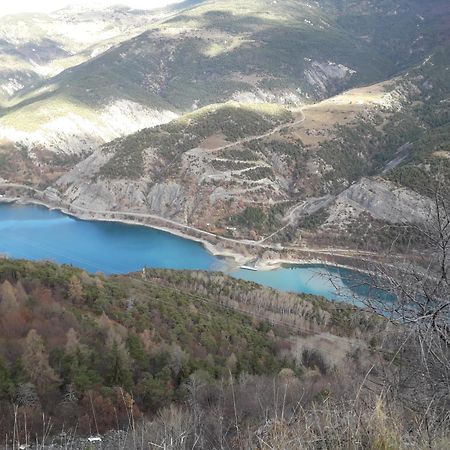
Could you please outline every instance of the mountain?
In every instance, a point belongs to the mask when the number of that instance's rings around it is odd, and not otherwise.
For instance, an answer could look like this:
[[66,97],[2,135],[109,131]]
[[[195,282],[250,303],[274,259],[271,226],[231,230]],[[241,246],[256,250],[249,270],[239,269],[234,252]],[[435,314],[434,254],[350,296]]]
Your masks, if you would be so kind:
[[[264,178],[271,170],[269,165],[263,161],[254,162],[246,160],[240,161],[233,156],[231,160],[226,157],[226,152],[234,147],[233,142],[245,142],[250,136],[271,133],[274,128],[283,127],[296,120],[291,112],[279,106],[262,104],[242,106],[236,103],[229,103],[202,108],[166,125],[142,131],[128,137],[113,142],[95,152],[58,181],[57,188],[76,206],[85,207],[94,203],[99,210],[126,210],[131,207],[136,211],[149,212],[197,224],[201,217],[215,218],[209,211],[213,203],[217,213],[221,208],[220,194],[208,204],[208,200],[213,194],[212,189],[219,191],[222,185],[226,185],[229,192],[222,188],[223,201],[231,200],[233,189],[239,189],[234,192],[236,200],[244,197],[247,189],[249,202],[256,197],[262,198],[266,193],[263,184],[259,191],[251,187],[260,178]],[[224,154],[216,155],[218,146]]]
[[445,38],[446,25],[442,18],[448,2],[433,0],[429,6],[415,0],[395,0],[379,2],[324,1],[312,4],[290,0],[276,3],[268,0],[237,1],[221,0],[200,2],[175,13],[170,18],[150,24],[147,31],[82,64],[68,69],[53,78],[17,93],[1,113],[0,130],[2,136],[31,148],[35,145],[68,153],[91,151],[98,144],[141,128],[169,120],[175,114],[190,112],[195,108],[231,100],[246,102],[264,101],[291,104],[321,100],[345,89],[387,78],[425,57],[440,40]]
[[[419,188],[432,185],[429,179],[438,168],[447,167],[450,136],[448,129],[448,108],[444,100],[450,95],[449,48],[445,47],[407,73],[388,81],[351,90],[318,103],[292,109],[271,104],[241,104],[234,102],[202,108],[166,125],[142,131],[102,147],[57,181],[51,193],[66,205],[100,211],[130,211],[159,216],[225,236],[241,239],[264,239],[265,244],[302,247],[337,246],[377,250],[388,243],[396,232],[396,224],[426,221],[432,209],[431,202]],[[406,176],[413,168],[424,173],[420,178]]]
[[[413,0],[366,1],[276,2],[263,0],[237,1],[220,0],[185,3],[164,11],[171,16],[150,23],[147,30],[89,60],[16,94],[1,112],[0,129],[2,137],[0,176],[19,185],[31,182],[41,190],[38,200],[85,214],[138,214],[187,230],[186,226],[199,230],[216,244],[216,234],[224,245],[236,247],[244,239],[255,250],[278,249],[290,259],[299,257],[297,251],[338,247],[373,252],[386,247],[402,223],[423,222],[430,212],[430,199],[423,190],[448,162],[449,34],[449,3],[437,0],[426,3]],[[396,241],[406,244],[411,236]]]
[[90,59],[119,43],[146,29],[151,22],[165,16],[162,12],[138,11],[123,7],[115,7],[104,9],[91,9],[80,7],[69,7],[50,14],[24,14],[0,17],[0,52],[2,64],[0,75],[0,100],[6,101],[16,92],[34,85],[70,67],[77,65]]
[[[146,112],[143,107],[133,109],[125,99],[112,103],[103,112],[102,120],[93,113],[86,115],[81,102],[68,99],[68,94],[56,96],[44,106],[34,103],[26,111],[26,121],[22,120],[23,114],[16,112],[14,95],[22,99],[29,99],[29,91],[46,92],[45,82],[63,71],[88,61],[149,28],[153,22],[169,17],[174,13],[173,9],[150,11],[143,11],[120,7],[114,7],[103,9],[93,9],[78,7],[70,7],[51,14],[27,14],[8,16],[0,18],[0,58],[2,65],[0,72],[0,102],[5,111],[14,111],[4,123],[2,137],[25,145],[44,142],[49,150],[62,150],[62,143],[74,152],[81,146],[85,150],[88,146],[87,141],[92,145],[104,142],[125,132],[134,131],[145,126],[151,126],[174,117],[173,113],[166,120],[161,113],[146,119],[141,117]],[[119,119],[116,113],[121,110],[125,111]],[[95,128],[103,125],[103,129],[96,132]],[[84,146],[79,144],[83,138],[86,142]],[[53,86],[53,81],[48,82]]]

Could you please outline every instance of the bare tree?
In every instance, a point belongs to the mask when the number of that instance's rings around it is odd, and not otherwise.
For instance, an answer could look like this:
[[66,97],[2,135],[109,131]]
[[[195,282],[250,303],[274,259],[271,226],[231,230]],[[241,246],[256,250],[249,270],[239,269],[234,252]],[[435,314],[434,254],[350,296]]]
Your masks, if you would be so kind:
[[425,421],[432,415],[444,420],[450,407],[450,205],[450,197],[441,183],[437,182],[433,187],[430,215],[427,223],[402,225],[402,232],[406,230],[419,237],[424,251],[411,250],[406,258],[394,264],[376,264],[368,268],[369,275],[366,281],[369,291],[364,303],[371,309],[386,317],[387,328],[381,340],[380,350],[385,352],[388,364],[383,367],[385,390],[402,397],[414,411],[422,413]]

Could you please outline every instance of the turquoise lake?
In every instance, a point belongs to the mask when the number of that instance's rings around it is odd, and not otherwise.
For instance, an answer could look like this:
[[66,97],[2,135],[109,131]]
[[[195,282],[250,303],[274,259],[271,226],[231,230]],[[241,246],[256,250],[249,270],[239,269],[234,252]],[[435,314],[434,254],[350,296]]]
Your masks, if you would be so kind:
[[222,271],[234,277],[251,281],[283,291],[321,295],[332,300],[343,300],[358,304],[364,292],[351,288],[360,274],[344,269],[315,265],[286,267],[270,271],[231,270],[225,261],[212,255],[201,244],[161,231],[146,227],[99,221],[84,221],[38,206],[26,206],[11,204],[0,204],[0,254],[13,258],[36,260],[50,260],[60,263],[70,264],[92,272],[102,272],[106,274],[118,274],[136,271],[144,267],[156,268]]

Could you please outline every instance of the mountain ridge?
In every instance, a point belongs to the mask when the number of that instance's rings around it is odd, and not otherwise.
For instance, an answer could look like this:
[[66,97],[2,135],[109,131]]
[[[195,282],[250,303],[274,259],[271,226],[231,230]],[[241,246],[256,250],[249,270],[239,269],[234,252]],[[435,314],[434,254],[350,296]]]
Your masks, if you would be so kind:
[[[173,17],[154,25],[152,29],[100,55],[91,61],[63,72],[42,86],[48,98],[62,99],[61,104],[71,100],[83,106],[78,115],[94,114],[114,101],[130,101],[138,108],[144,106],[159,110],[164,109],[174,113],[187,112],[198,107],[232,99],[241,100],[298,103],[320,100],[356,84],[391,77],[399,60],[378,47],[378,35],[382,17],[373,5],[368,6],[374,14],[373,35],[369,40],[356,34],[352,34],[340,23],[343,19],[350,20],[351,14],[344,15],[329,2],[321,2],[309,9],[307,3],[285,2],[281,5],[261,0],[248,3],[206,2],[194,3]],[[385,30],[400,54],[410,52],[417,61],[415,53],[423,54],[430,45],[426,43],[416,49],[410,48],[408,37],[411,33],[421,37],[422,20],[410,14],[402,27],[407,31],[402,39],[400,31]],[[17,131],[25,128],[14,115],[8,120],[8,111],[3,109],[0,128],[6,128],[6,136],[15,134],[8,130],[12,120]],[[45,128],[47,122],[26,105],[22,110],[30,120]],[[388,13],[398,2],[404,9],[405,0],[389,2],[381,12]],[[39,102],[39,90],[36,106],[46,109],[46,98]],[[56,150],[72,151],[63,141]],[[51,137],[35,141],[40,145],[47,145]],[[346,7],[351,13],[357,7],[351,2]],[[413,2],[417,11],[423,11],[420,2]],[[33,137],[25,145],[34,145]],[[409,22],[409,17],[415,17],[414,24]],[[434,0],[433,4],[442,4],[438,0]],[[270,9],[270,15],[264,11]]]

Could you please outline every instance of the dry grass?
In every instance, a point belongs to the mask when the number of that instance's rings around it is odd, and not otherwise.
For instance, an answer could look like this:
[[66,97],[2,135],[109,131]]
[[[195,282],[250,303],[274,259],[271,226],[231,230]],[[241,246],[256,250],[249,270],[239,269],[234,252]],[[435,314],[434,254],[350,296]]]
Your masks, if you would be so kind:
[[379,84],[353,89],[345,92],[339,95],[315,104],[307,106],[303,109],[305,116],[305,121],[296,128],[293,132],[293,136],[302,140],[305,145],[311,146],[315,146],[331,137],[333,127],[337,125],[346,125],[350,123],[360,114],[364,114],[383,103],[383,99],[386,93],[384,82]]
[[437,151],[433,153],[433,156],[438,158],[442,158],[449,159],[450,157],[450,150],[446,151]]
[[229,143],[226,139],[226,136],[222,133],[218,134],[217,134],[207,137],[199,146],[200,148],[208,150],[213,150],[217,148],[225,145]]
[[[444,450],[449,448],[449,435],[445,425],[430,439],[425,427],[418,423],[410,430],[405,429],[405,420],[398,411],[391,407],[380,397],[374,397],[368,402],[358,402],[334,403],[328,400],[318,403],[307,409],[299,408],[293,416],[288,416],[287,411],[279,410],[277,414],[274,409],[269,411],[265,422],[248,427],[238,423],[233,426],[226,427],[219,414],[215,418],[217,428],[208,432],[202,428],[203,412],[172,406],[160,412],[157,418],[151,422],[143,422],[135,431],[137,438],[129,434],[124,448],[136,449],[132,442],[146,442],[142,448],[175,450],[196,449],[256,449],[279,450],[317,450],[322,449],[345,450],[401,450],[406,449],[427,450]],[[224,434],[213,444],[209,438],[218,431]]]
[[292,348],[292,353],[299,362],[301,363],[302,354],[304,350],[314,350],[320,352],[329,367],[338,368],[343,368],[346,363],[347,355],[351,353],[355,348],[365,348],[363,341],[354,341],[356,339],[337,336],[324,332],[322,333],[303,337],[301,336],[294,336],[291,338]]

